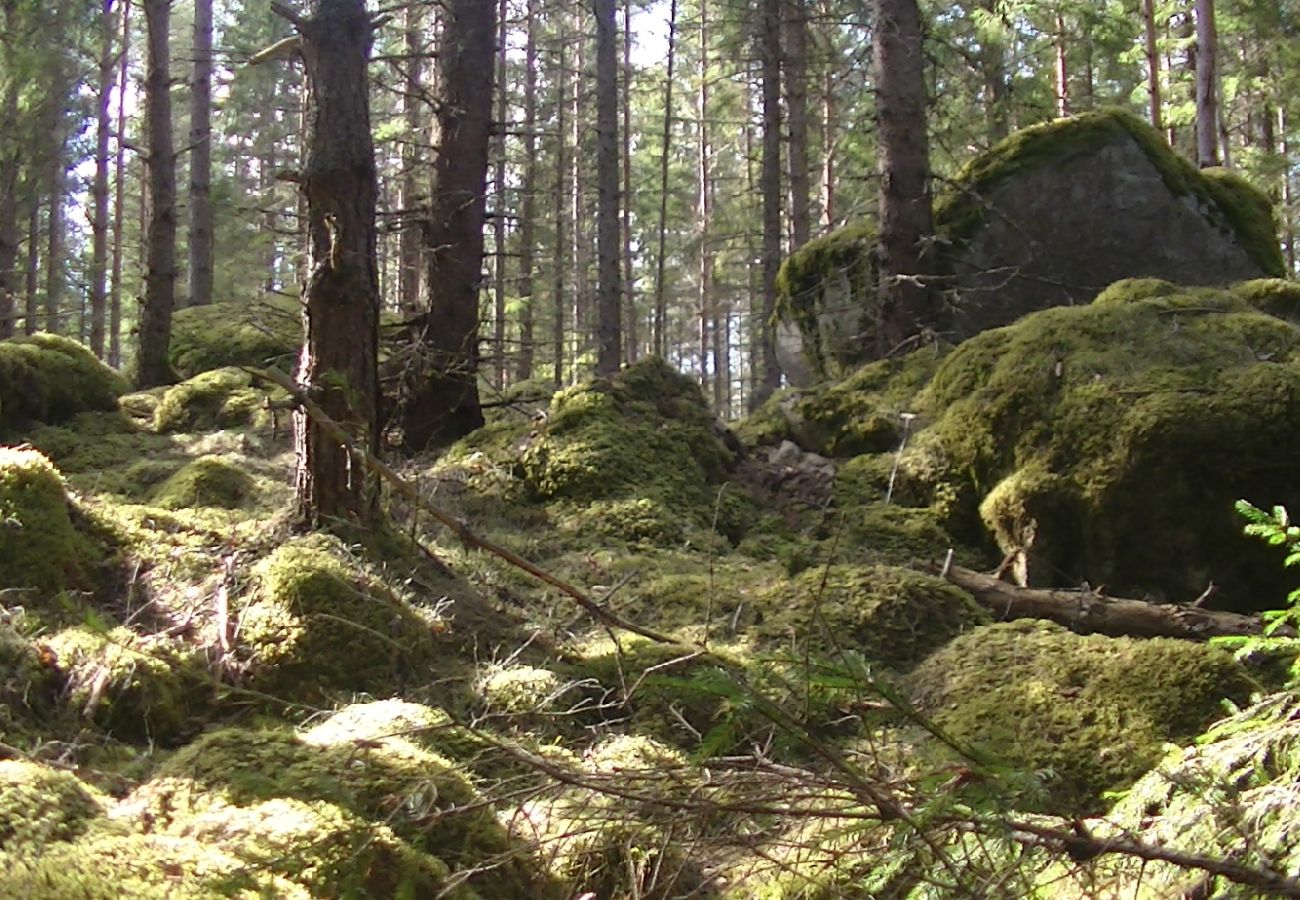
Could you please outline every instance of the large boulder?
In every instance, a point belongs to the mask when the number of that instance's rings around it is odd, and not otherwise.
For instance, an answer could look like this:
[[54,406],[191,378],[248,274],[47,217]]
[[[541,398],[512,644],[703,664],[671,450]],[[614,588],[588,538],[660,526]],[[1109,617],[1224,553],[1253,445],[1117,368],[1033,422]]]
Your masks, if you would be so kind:
[[[1190,285],[1217,285],[1285,274],[1269,199],[1238,176],[1219,170],[1200,171],[1169,148],[1157,132],[1126,112],[1106,111],[1052,121],[1017,132],[966,165],[935,202],[936,261],[948,303],[942,320],[935,323],[938,336],[960,340],[1047,307],[1086,304],[1111,282],[1127,278],[1153,277]],[[875,353],[874,239],[869,226],[859,223],[814,241],[789,256],[778,282],[782,365],[791,382],[799,386],[843,376]]]
[[111,411],[117,409],[118,399],[127,389],[126,380],[118,373],[101,362],[85,347],[72,339],[52,334],[37,334],[27,337],[0,341],[0,432],[12,432],[33,422],[57,423],[86,411]]

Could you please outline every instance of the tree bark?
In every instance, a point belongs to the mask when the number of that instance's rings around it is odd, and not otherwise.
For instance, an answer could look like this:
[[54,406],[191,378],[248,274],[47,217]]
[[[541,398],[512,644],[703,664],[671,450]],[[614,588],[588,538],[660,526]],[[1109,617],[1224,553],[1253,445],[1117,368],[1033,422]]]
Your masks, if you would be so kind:
[[520,217],[519,260],[520,273],[519,292],[521,306],[520,317],[520,350],[516,371],[516,380],[522,381],[532,378],[534,373],[535,347],[535,289],[536,229],[538,178],[536,126],[537,128],[537,21],[536,0],[527,0],[526,15],[524,100],[524,162],[521,189],[522,196]]
[[808,98],[808,28],[806,0],[785,0],[783,63],[788,118],[789,150],[790,224],[793,247],[798,248],[811,239],[811,186],[809,156]]
[[67,185],[66,145],[62,132],[63,116],[61,112],[57,118],[56,132],[53,139],[48,181],[49,206],[47,220],[47,246],[45,259],[46,277],[46,287],[43,305],[43,329],[50,333],[62,333],[61,310],[65,286],[64,259],[64,233],[65,225],[63,209]]
[[1217,86],[1217,68],[1218,44],[1215,17],[1214,0],[1196,0],[1195,8],[1196,14],[1196,129],[1198,165],[1203,168],[1220,165],[1219,144],[1219,110]]
[[[18,195],[19,181],[19,141],[0,145],[0,339],[10,338],[15,334],[16,314],[17,274],[16,269],[19,251]],[[19,90],[15,80],[8,79],[0,100],[0,141],[13,134],[19,119]]]
[[[711,225],[713,211],[711,158],[713,152],[709,119],[710,105],[710,37],[707,0],[700,0],[698,33],[700,78],[696,101],[699,139],[695,212],[698,252],[697,298],[699,356],[701,389],[707,393],[712,383],[716,410],[721,410],[719,359],[716,346],[712,341],[711,332],[717,325],[713,318],[713,260]],[[711,349],[713,353],[712,380],[708,362]]]
[[1055,16],[1055,31],[1054,40],[1055,58],[1054,77],[1056,113],[1059,117],[1069,116],[1071,112],[1071,104],[1069,74],[1069,63],[1067,43],[1068,38],[1064,16],[1058,12]]
[[189,255],[189,306],[206,305],[212,302],[214,241],[213,218],[210,188],[212,165],[211,128],[212,101],[211,96],[213,61],[212,53],[213,19],[212,0],[195,0],[193,31],[194,55],[190,114]]
[[171,0],[142,0],[147,27],[146,118],[148,133],[148,167],[151,208],[148,223],[145,296],[140,312],[139,341],[136,364],[136,383],[142,389],[171,382],[173,375],[168,359],[172,315],[175,302],[176,265],[176,155],[173,147],[170,87],[170,58],[169,35]]
[[423,6],[412,3],[405,8],[404,47],[407,58],[404,62],[405,74],[401,106],[406,129],[406,139],[403,146],[400,203],[403,218],[399,240],[398,306],[405,316],[412,317],[421,312],[421,233],[416,224],[415,212],[424,201],[421,195],[419,172],[423,162],[420,146],[424,138],[423,64]]
[[621,331],[620,198],[618,81],[615,0],[593,0],[593,11],[596,19],[597,141],[598,230],[597,375],[608,376],[617,372],[622,362]]
[[557,389],[563,386],[565,369],[565,332],[564,328],[566,283],[565,272],[567,246],[566,235],[566,179],[568,172],[567,129],[568,73],[567,33],[562,16],[557,37],[559,44],[557,67],[558,71],[555,99],[556,139],[553,206],[552,212],[554,224],[552,307],[553,315],[552,347],[554,360],[553,383]]
[[[300,33],[308,94],[306,140],[301,186],[308,213],[310,272],[304,291],[305,338],[296,380],[325,412],[350,432],[355,443],[373,453],[378,450],[378,285],[375,220],[377,180],[370,124],[367,68],[373,31],[363,0],[316,0],[311,17],[295,23]],[[300,411],[295,414],[296,494],[300,519],[313,528],[336,520],[370,521],[377,508],[377,490],[365,470],[353,466],[348,450]]]
[[676,53],[676,40],[678,0],[672,0],[669,11],[666,71],[664,86],[664,111],[661,140],[659,209],[658,214],[656,271],[654,297],[653,353],[664,358],[667,352],[666,330],[667,326],[667,309],[665,273],[666,269],[667,217],[673,109],[673,95]]
[[130,20],[131,0],[122,0],[121,43],[116,77],[118,104],[116,123],[116,145],[114,165],[115,170],[111,288],[108,300],[108,363],[115,368],[121,366],[121,306],[123,267],[125,244],[124,222],[125,216],[125,138],[126,120],[124,100],[129,76]]
[[401,415],[403,446],[409,452],[444,446],[483,425],[477,382],[479,359],[479,297],[482,279],[487,177],[492,126],[496,25],[496,4],[479,0],[450,0],[439,53],[438,152],[434,166],[433,197],[423,240],[427,255],[426,286],[431,305],[426,319],[416,323],[428,361],[407,393]]
[[24,311],[24,334],[29,336],[39,331],[38,308],[38,291],[40,256],[39,249],[41,198],[34,190],[28,212],[24,292],[25,296]]
[[495,383],[499,391],[505,389],[507,376],[506,329],[506,311],[507,263],[506,242],[507,234],[506,211],[509,207],[506,182],[507,144],[506,140],[508,107],[505,86],[507,75],[507,0],[499,0],[498,10],[496,68],[497,95],[495,121],[493,192],[495,210],[492,221],[494,250],[494,291],[493,344]]
[[782,0],[763,0],[759,48],[763,130],[762,141],[762,166],[759,189],[762,196],[762,304],[759,331],[761,369],[751,401],[751,409],[756,409],[779,388],[781,376],[775,353],[775,336],[772,322],[776,306],[776,281],[782,254],[781,132],[782,128],[781,95],[781,42]]
[[885,357],[923,330],[937,325],[935,294],[926,282],[928,263],[923,254],[923,243],[933,232],[929,179],[929,157],[921,19],[916,0],[875,0],[876,18],[874,41],[877,98],[876,113],[880,183],[878,208],[879,222],[879,321],[877,333],[877,353]]
[[112,92],[115,80],[115,60],[113,54],[116,30],[113,12],[113,0],[103,0],[101,15],[101,41],[98,65],[97,125],[96,132],[95,173],[93,182],[92,251],[90,278],[90,349],[101,359],[105,354],[105,319],[108,275],[109,199],[109,183]]
[[1155,0],[1142,0],[1142,8],[1144,27],[1144,41],[1147,66],[1150,119],[1153,127],[1158,131],[1163,130],[1163,107],[1160,77],[1160,57],[1158,49],[1155,13]]
[[623,89],[621,106],[622,112],[622,243],[623,285],[624,359],[629,365],[638,359],[638,317],[635,299],[635,280],[632,250],[632,137],[633,37],[631,25],[632,11],[632,0],[625,0],[623,10]]

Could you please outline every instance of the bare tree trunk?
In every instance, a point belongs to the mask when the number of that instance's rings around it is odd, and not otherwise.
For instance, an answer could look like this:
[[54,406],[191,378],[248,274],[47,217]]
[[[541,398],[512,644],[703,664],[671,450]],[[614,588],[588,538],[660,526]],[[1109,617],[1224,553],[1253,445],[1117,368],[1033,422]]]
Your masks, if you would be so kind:
[[701,389],[708,392],[710,384],[708,361],[710,350],[713,351],[713,379],[715,407],[721,409],[720,392],[722,378],[719,369],[719,356],[711,335],[711,328],[716,330],[717,324],[713,317],[712,300],[714,263],[711,245],[711,222],[713,209],[711,157],[712,153],[709,117],[710,107],[710,52],[709,9],[707,0],[700,0],[698,29],[700,78],[696,101],[699,135],[695,216],[697,229],[698,257],[697,298]]
[[776,281],[782,254],[781,199],[781,57],[780,37],[783,0],[763,0],[759,55],[761,68],[763,132],[760,186],[763,207],[762,272],[762,318],[759,326],[761,373],[756,384],[756,391],[751,398],[751,408],[757,408],[780,387],[780,370],[776,359],[774,330],[772,324],[776,301]]
[[916,0],[875,0],[876,16],[874,43],[877,98],[876,112],[880,179],[879,208],[879,290],[880,318],[877,336],[877,352],[886,356],[922,330],[936,325],[937,312],[934,293],[925,281],[929,266],[923,256],[923,243],[933,232],[929,182],[929,160],[921,19]]
[[109,299],[108,362],[113,367],[121,366],[121,306],[124,250],[125,246],[124,222],[125,212],[125,131],[126,127],[125,98],[129,74],[130,22],[131,0],[122,0],[121,44],[116,77],[118,104],[116,127],[115,175],[113,220],[112,279]]
[[399,203],[403,218],[399,240],[398,307],[406,317],[415,317],[421,310],[422,241],[419,228],[415,227],[415,211],[424,201],[421,196],[419,171],[423,163],[420,145],[424,138],[425,125],[423,113],[424,102],[421,96],[423,88],[423,7],[419,4],[410,4],[405,8],[404,47],[406,53],[404,87],[401,104],[407,135],[403,148],[401,186]]
[[569,167],[567,146],[568,60],[567,45],[568,35],[562,16],[557,39],[559,43],[556,101],[556,137],[554,202],[553,213],[555,240],[553,251],[553,329],[552,340],[554,360],[553,381],[557,389],[564,385],[565,362],[565,311],[566,220],[567,210],[566,179]]
[[656,266],[654,310],[653,353],[665,358],[667,350],[666,334],[667,318],[666,286],[665,281],[667,214],[669,186],[670,155],[672,131],[674,73],[675,66],[678,0],[671,0],[668,23],[667,68],[664,89],[664,112],[661,143],[659,213],[658,222],[658,248]]
[[632,0],[625,0],[623,11],[623,61],[622,128],[622,187],[623,193],[622,216],[622,249],[624,304],[623,319],[626,339],[624,343],[624,361],[629,364],[638,359],[638,318],[635,299],[635,287],[632,248],[632,120],[631,116],[633,76],[632,56],[633,38],[631,26]]
[[1197,161],[1202,168],[1220,165],[1219,144],[1219,110],[1217,86],[1217,29],[1215,19],[1214,0],[1196,0],[1196,115]]
[[1069,65],[1067,49],[1068,36],[1063,15],[1058,12],[1055,17],[1055,62],[1054,77],[1056,104],[1056,115],[1063,117],[1071,114],[1071,104],[1069,78]]
[[499,391],[506,387],[507,371],[506,336],[507,237],[506,212],[509,206],[506,194],[507,117],[508,111],[505,86],[507,75],[507,0],[499,0],[497,15],[498,21],[496,67],[497,94],[495,123],[493,192],[495,209],[492,222],[494,249],[494,272],[493,336],[495,383]]
[[188,305],[206,305],[212,302],[214,238],[210,183],[212,166],[211,129],[212,37],[213,31],[212,0],[195,0],[193,29],[194,57],[190,118],[189,251],[189,288]]
[[533,378],[535,353],[535,297],[536,205],[538,186],[537,145],[537,23],[536,0],[527,0],[526,19],[524,105],[524,167],[521,187],[522,197],[520,220],[520,352],[516,373],[517,380],[521,381]]
[[25,275],[24,333],[29,336],[39,331],[38,317],[38,287],[40,260],[39,249],[41,197],[33,190],[28,218]]
[[145,295],[140,312],[139,343],[136,364],[136,383],[143,389],[172,381],[173,375],[168,359],[172,314],[175,303],[176,259],[176,155],[173,147],[171,98],[169,33],[171,0],[144,0],[143,6],[147,27],[148,58],[145,88],[149,154],[147,162],[149,175],[151,208],[149,219]]
[[1152,125],[1158,131],[1163,130],[1162,99],[1160,77],[1160,57],[1158,52],[1155,13],[1155,0],[1142,0],[1142,8],[1144,24],[1145,49],[1148,73],[1148,86],[1150,117]]
[[808,65],[808,29],[806,0],[785,0],[783,28],[784,42],[782,65],[784,69],[786,98],[788,115],[789,151],[790,221],[793,247],[800,247],[811,239],[811,189],[810,182],[807,73]]
[[[376,264],[376,171],[370,125],[367,67],[373,31],[363,0],[316,0],[310,19],[294,21],[301,37],[308,92],[308,123],[301,187],[309,214],[310,272],[304,291],[305,338],[296,380],[332,419],[346,427],[357,444],[373,453],[378,452],[377,373],[379,292]],[[339,519],[365,523],[375,515],[378,493],[367,469],[351,459],[348,451],[300,411],[295,414],[296,494],[300,518],[314,528]]]
[[[1288,265],[1287,271],[1289,275],[1294,275],[1296,268],[1296,256],[1293,202],[1294,198],[1292,178],[1290,168],[1285,167],[1281,177],[1281,221],[1282,241]],[[1277,133],[1279,137],[1279,150],[1282,159],[1290,159],[1289,146],[1287,108],[1285,104],[1279,104],[1277,115]]]
[[[17,147],[4,146],[4,156],[0,158],[0,339],[12,337],[15,331],[17,274],[16,270],[19,248],[18,220],[19,152]],[[19,112],[19,97],[18,86],[12,78],[6,83],[3,97],[0,101],[0,135],[10,134],[17,125]]]
[[[836,220],[835,202],[836,198],[836,158],[837,148],[835,90],[835,66],[828,64],[824,69],[821,86],[821,124],[822,162],[820,176],[821,229],[828,232],[834,227]],[[830,0],[820,0],[819,13],[824,22],[830,22]],[[828,51],[834,51],[834,30],[827,29],[824,33]]]
[[116,31],[113,12],[113,0],[103,0],[101,15],[101,43],[98,64],[98,81],[95,174],[93,183],[92,260],[90,275],[90,349],[102,359],[105,353],[105,312],[107,292],[108,268],[110,137],[111,133],[111,98],[115,75],[115,63],[113,52]]
[[615,0],[592,0],[596,23],[597,136],[598,228],[598,281],[597,374],[607,376],[618,372],[622,361],[621,334],[620,198],[618,81]]
[[[1007,47],[1001,37],[990,34],[982,39],[979,60],[984,83],[985,116],[989,131],[989,143],[995,143],[1006,137],[1010,131],[1009,86],[1007,71]],[[982,0],[980,5],[988,16],[1005,16],[997,0]]]
[[52,333],[62,333],[60,308],[62,304],[65,284],[64,261],[64,229],[65,225],[63,211],[67,180],[66,163],[66,145],[61,133],[63,115],[59,115],[60,133],[55,135],[48,177],[48,187],[50,200],[47,220],[46,283],[43,307],[43,329]]
[[493,112],[496,26],[496,5],[475,0],[450,0],[440,49],[438,122],[440,142],[434,169],[434,189],[424,242],[428,256],[426,283],[431,305],[420,339],[430,354],[430,364],[408,394],[400,416],[405,446],[409,452],[445,445],[483,425],[477,382],[479,358],[479,299],[483,267],[487,177]]
[[571,369],[576,372],[578,360],[589,346],[592,331],[589,313],[590,287],[589,275],[591,259],[590,246],[591,242],[586,220],[586,181],[587,173],[583,137],[587,124],[583,116],[585,57],[585,35],[579,18],[574,30],[576,41],[574,52],[574,76],[571,83],[570,105],[571,183],[570,205],[571,223],[571,258],[573,267],[572,296],[570,315],[572,329],[567,341]]

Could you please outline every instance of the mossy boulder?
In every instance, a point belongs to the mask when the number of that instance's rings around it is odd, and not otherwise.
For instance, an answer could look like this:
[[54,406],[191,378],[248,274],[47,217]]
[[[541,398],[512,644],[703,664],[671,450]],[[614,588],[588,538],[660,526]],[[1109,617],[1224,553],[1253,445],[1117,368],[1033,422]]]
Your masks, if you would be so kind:
[[402,683],[427,676],[436,649],[433,638],[434,620],[372,575],[338,540],[317,535],[283,544],[253,568],[253,588],[240,608],[240,646],[248,658],[252,683],[260,690],[286,699],[320,701],[339,691],[361,691],[382,696],[394,693]]
[[87,559],[90,555],[90,542],[75,529],[70,512],[70,504],[61,474],[44,455],[35,450],[0,447],[0,588],[29,588],[45,594],[87,586]]
[[246,366],[254,368],[275,367],[287,372],[292,369],[302,341],[302,323],[300,306],[296,300],[285,298],[269,298],[250,303],[223,302],[177,310],[173,317],[169,356],[171,366],[181,378],[188,379],[205,372],[232,366]]
[[1044,774],[1047,795],[1037,803],[1046,811],[1065,815],[1094,813],[1102,810],[1104,792],[1126,788],[1161,758],[1166,742],[1189,740],[1224,712],[1224,701],[1244,702],[1256,686],[1240,665],[1221,649],[1170,639],[1140,639],[1077,635],[1053,624],[1023,621],[983,626],[961,636],[925,660],[908,678],[911,695],[921,711],[956,740],[977,746],[1015,766]]
[[[6,743],[21,745],[30,737],[36,738],[49,729],[57,698],[58,688],[56,673],[34,644],[6,621],[0,624],[0,734],[4,734]],[[8,614],[5,619],[19,619],[15,614]]]
[[116,410],[119,396],[129,387],[122,376],[101,362],[85,347],[72,339],[50,334],[37,335],[0,341],[0,435],[32,422],[57,423],[82,412]]
[[256,483],[246,470],[227,459],[219,456],[203,456],[185,465],[156,487],[151,496],[152,503],[167,509],[210,507],[236,509],[245,504],[256,491]]
[[265,427],[273,420],[266,402],[277,395],[276,389],[260,387],[248,372],[234,368],[223,368],[202,373],[170,388],[163,394],[154,411],[154,429],[160,433],[206,431],[221,428]]
[[92,822],[106,813],[107,798],[69,772],[32,762],[4,759],[0,764],[0,847],[7,854],[26,855],[40,853],[51,843],[72,841],[86,832]]
[[1216,602],[1243,608],[1272,608],[1287,591],[1287,579],[1265,550],[1244,538],[1233,505],[1238,498],[1293,506],[1300,503],[1300,477],[1285,451],[1300,441],[1300,327],[1258,310],[1258,282],[1243,289],[1181,289],[1150,280],[1115,284],[1088,306],[1049,309],[972,338],[946,357],[931,383],[926,403],[937,422],[918,442],[942,461],[933,479],[940,485],[956,536],[975,541],[983,530],[1016,560],[1023,581],[1032,584],[1107,584],[1113,592],[1191,601],[1212,581],[1221,589]]

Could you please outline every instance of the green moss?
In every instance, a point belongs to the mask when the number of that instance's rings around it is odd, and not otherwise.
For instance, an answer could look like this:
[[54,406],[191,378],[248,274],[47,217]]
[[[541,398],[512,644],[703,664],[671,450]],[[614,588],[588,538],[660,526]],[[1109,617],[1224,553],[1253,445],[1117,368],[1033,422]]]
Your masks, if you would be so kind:
[[164,508],[175,509],[204,506],[236,509],[243,505],[256,490],[255,481],[246,471],[224,458],[217,456],[203,456],[184,466],[155,489],[152,496],[152,502]]
[[45,456],[35,450],[0,447],[0,588],[28,588],[47,593],[87,586],[85,559],[89,554],[89,542],[74,529],[70,513],[70,506],[61,475]]
[[1171,294],[1152,284],[1122,282],[1091,306],[1051,308],[969,339],[944,360],[928,388],[924,412],[936,418],[933,429],[917,438],[941,463],[933,478],[947,497],[948,526],[957,538],[977,542],[984,532],[979,515],[1006,550],[1040,557],[1038,582],[1107,584],[1116,594],[1148,592],[1177,599],[1196,598],[1211,579],[1221,587],[1220,601],[1245,606],[1286,593],[1282,577],[1263,552],[1241,536],[1232,505],[1241,496],[1289,504],[1300,498],[1300,478],[1277,458],[1278,449],[1300,441],[1300,328],[1258,310],[1232,290],[1190,289]]
[[1282,279],[1257,279],[1238,284],[1232,287],[1232,293],[1260,311],[1292,322],[1300,324],[1300,284]]
[[99,361],[82,345],[71,339],[49,334],[40,334],[27,337],[0,341],[0,434],[34,421],[52,423],[64,420],[80,412],[91,410],[116,410],[118,397],[127,390],[126,379]]
[[213,682],[201,650],[164,639],[146,639],[121,626],[107,631],[79,625],[59,631],[45,640],[57,671],[63,676],[69,703],[83,715],[121,739],[171,742],[194,726],[193,719],[211,697]]
[[292,368],[302,340],[302,321],[298,301],[286,298],[277,298],[250,303],[218,303],[178,310],[173,317],[169,357],[173,369],[183,378],[191,378],[204,372],[229,366],[276,367],[287,372]]
[[1197,198],[1210,213],[1212,220],[1234,233],[1242,247],[1263,271],[1279,277],[1286,271],[1272,218],[1271,205],[1265,196],[1237,176],[1199,170],[1168,147],[1161,135],[1134,115],[1120,110],[1106,110],[1052,121],[1016,132],[966,164],[935,203],[935,228],[951,242],[960,243],[974,235],[987,214],[987,198],[1001,185],[1020,173],[1075,155],[1091,152],[1121,139],[1133,139],[1159,173],[1173,196]]
[[810,646],[820,655],[848,652],[862,655],[870,662],[897,670],[908,669],[955,637],[989,620],[987,616],[966,593],[941,579],[901,568],[878,566],[864,568],[836,566],[810,569],[787,583],[774,586],[762,601],[760,634],[765,640],[780,645]]
[[271,422],[271,414],[264,405],[277,392],[256,386],[254,378],[246,372],[235,368],[225,368],[202,373],[167,390],[157,405],[154,415],[154,429],[161,433],[207,430],[219,428],[262,427]]
[[10,745],[25,745],[30,737],[39,740],[42,733],[48,733],[56,704],[57,688],[54,670],[45,664],[35,645],[8,623],[14,620],[25,621],[26,617],[8,611],[0,625],[0,733]]
[[529,665],[514,664],[510,665],[489,665],[480,675],[477,681],[476,690],[488,712],[513,716],[523,716],[542,713],[552,710],[564,692],[561,677],[554,671]]
[[345,565],[342,545],[330,538],[318,537],[286,543],[253,568],[254,589],[240,612],[240,643],[250,658],[252,684],[263,691],[288,698],[318,701],[337,691],[362,691],[382,695],[391,693],[405,680],[420,678],[434,655],[433,621],[356,565]]
[[1093,305],[1097,306],[1129,304],[1138,301],[1166,297],[1188,292],[1189,288],[1156,278],[1133,278],[1119,281],[1107,287],[1092,300]]
[[1044,774],[1050,794],[1046,810],[1066,815],[1098,812],[1104,792],[1125,788],[1161,757],[1165,742],[1189,739],[1222,713],[1223,700],[1243,701],[1255,686],[1228,654],[1204,645],[1170,639],[1136,639],[1076,635],[1056,625],[1034,622],[1013,622],[982,627],[960,637],[924,661],[910,677],[911,692],[921,710],[956,739],[980,746],[1013,765]]
[[36,763],[14,760],[0,761],[0,846],[9,854],[27,854],[38,853],[51,843],[71,841],[85,833],[91,821],[104,815],[107,803],[102,795],[69,772],[50,768]]

